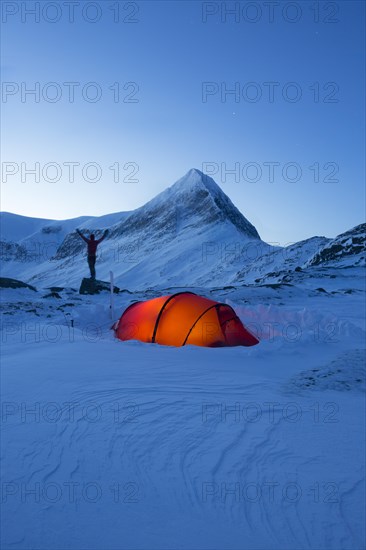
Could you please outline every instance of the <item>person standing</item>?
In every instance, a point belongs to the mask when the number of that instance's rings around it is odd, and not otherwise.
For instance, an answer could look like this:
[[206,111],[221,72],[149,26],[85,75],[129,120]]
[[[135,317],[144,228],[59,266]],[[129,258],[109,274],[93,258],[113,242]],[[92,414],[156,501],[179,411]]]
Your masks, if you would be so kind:
[[109,231],[105,230],[104,234],[100,239],[96,240],[94,234],[91,234],[89,239],[84,236],[78,228],[76,231],[81,238],[87,243],[87,257],[88,265],[90,270],[91,280],[95,280],[96,273],[95,269],[96,257],[96,251],[98,246],[105,238],[108,235]]

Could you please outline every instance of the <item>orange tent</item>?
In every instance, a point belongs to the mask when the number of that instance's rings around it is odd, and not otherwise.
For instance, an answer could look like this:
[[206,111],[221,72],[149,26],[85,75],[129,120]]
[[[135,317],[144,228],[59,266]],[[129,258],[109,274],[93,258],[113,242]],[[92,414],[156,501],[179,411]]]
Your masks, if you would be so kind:
[[160,297],[143,302],[134,302],[125,310],[120,319],[113,327],[116,337],[122,340],[138,340],[146,342],[175,346],[183,346],[187,344],[210,347],[231,346],[251,346],[259,343],[258,339],[244,327],[231,306],[208,299],[190,292],[181,292],[173,295]]

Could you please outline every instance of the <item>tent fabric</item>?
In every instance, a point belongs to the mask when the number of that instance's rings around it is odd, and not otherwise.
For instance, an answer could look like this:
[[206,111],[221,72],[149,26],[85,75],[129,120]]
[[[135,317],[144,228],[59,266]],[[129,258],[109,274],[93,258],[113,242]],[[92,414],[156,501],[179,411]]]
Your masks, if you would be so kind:
[[190,344],[208,347],[237,346],[250,346],[258,344],[259,340],[248,330],[244,326],[233,310],[231,306],[197,295],[191,292],[181,292],[173,295],[164,296],[141,302],[132,303],[124,312],[118,322],[113,326],[116,337],[122,340],[139,340],[143,342],[174,346],[182,346]]

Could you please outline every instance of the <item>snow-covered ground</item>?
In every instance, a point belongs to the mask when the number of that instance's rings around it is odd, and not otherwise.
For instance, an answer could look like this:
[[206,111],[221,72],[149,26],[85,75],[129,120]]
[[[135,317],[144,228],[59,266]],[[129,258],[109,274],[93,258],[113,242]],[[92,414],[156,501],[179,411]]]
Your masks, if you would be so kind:
[[[29,283],[37,288],[1,288],[2,338],[1,396],[2,549],[54,550],[162,550],[166,549],[223,550],[362,550],[365,544],[365,223],[333,238],[315,237],[284,247],[263,242],[255,229],[212,179],[193,169],[171,187],[135,211],[61,221],[32,219],[7,213],[0,215],[2,275]],[[261,339],[259,345],[249,348],[178,348],[116,340],[110,327],[132,301],[170,294],[186,289],[231,305],[247,327]],[[110,233],[98,250],[97,277],[108,281],[111,268],[121,292],[115,296],[115,311],[112,319],[108,292],[88,297],[78,293],[81,278],[88,275],[84,242],[74,233],[76,228],[98,234],[107,227]]]
[[[46,297],[48,290],[2,289],[2,462],[2,549],[186,549],[361,550],[365,544],[365,503],[364,480],[365,436],[365,367],[364,270],[360,268],[318,270],[318,278],[299,271],[291,284],[192,288],[196,292],[232,304],[243,322],[260,336],[261,343],[253,348],[176,348],[116,340],[112,334],[108,294],[82,296],[70,288],[59,291],[60,298]],[[174,291],[158,289],[132,294],[126,291],[116,296],[115,317],[132,301]]]

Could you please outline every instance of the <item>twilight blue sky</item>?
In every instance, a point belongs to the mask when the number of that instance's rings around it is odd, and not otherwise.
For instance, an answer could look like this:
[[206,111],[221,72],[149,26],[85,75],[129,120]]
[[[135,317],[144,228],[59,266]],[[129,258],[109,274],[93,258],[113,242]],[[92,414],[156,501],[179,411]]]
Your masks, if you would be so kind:
[[[2,210],[35,217],[62,219],[84,215],[99,215],[136,208],[179,179],[193,166],[211,174],[240,210],[256,226],[263,240],[283,245],[315,235],[334,236],[365,220],[364,180],[365,8],[364,1],[318,2],[250,2],[150,1],[133,2],[99,1],[59,2],[2,2]],[[33,168],[39,162],[39,181],[25,170]],[[38,87],[39,97],[25,92]],[[70,177],[70,162],[74,164],[74,178]],[[119,164],[119,176],[110,167]],[[237,9],[236,14],[225,13],[225,9]],[[236,175],[224,172],[236,168]],[[237,94],[224,94],[236,88]],[[73,86],[74,100],[69,99]],[[94,101],[96,92],[102,96]]]

